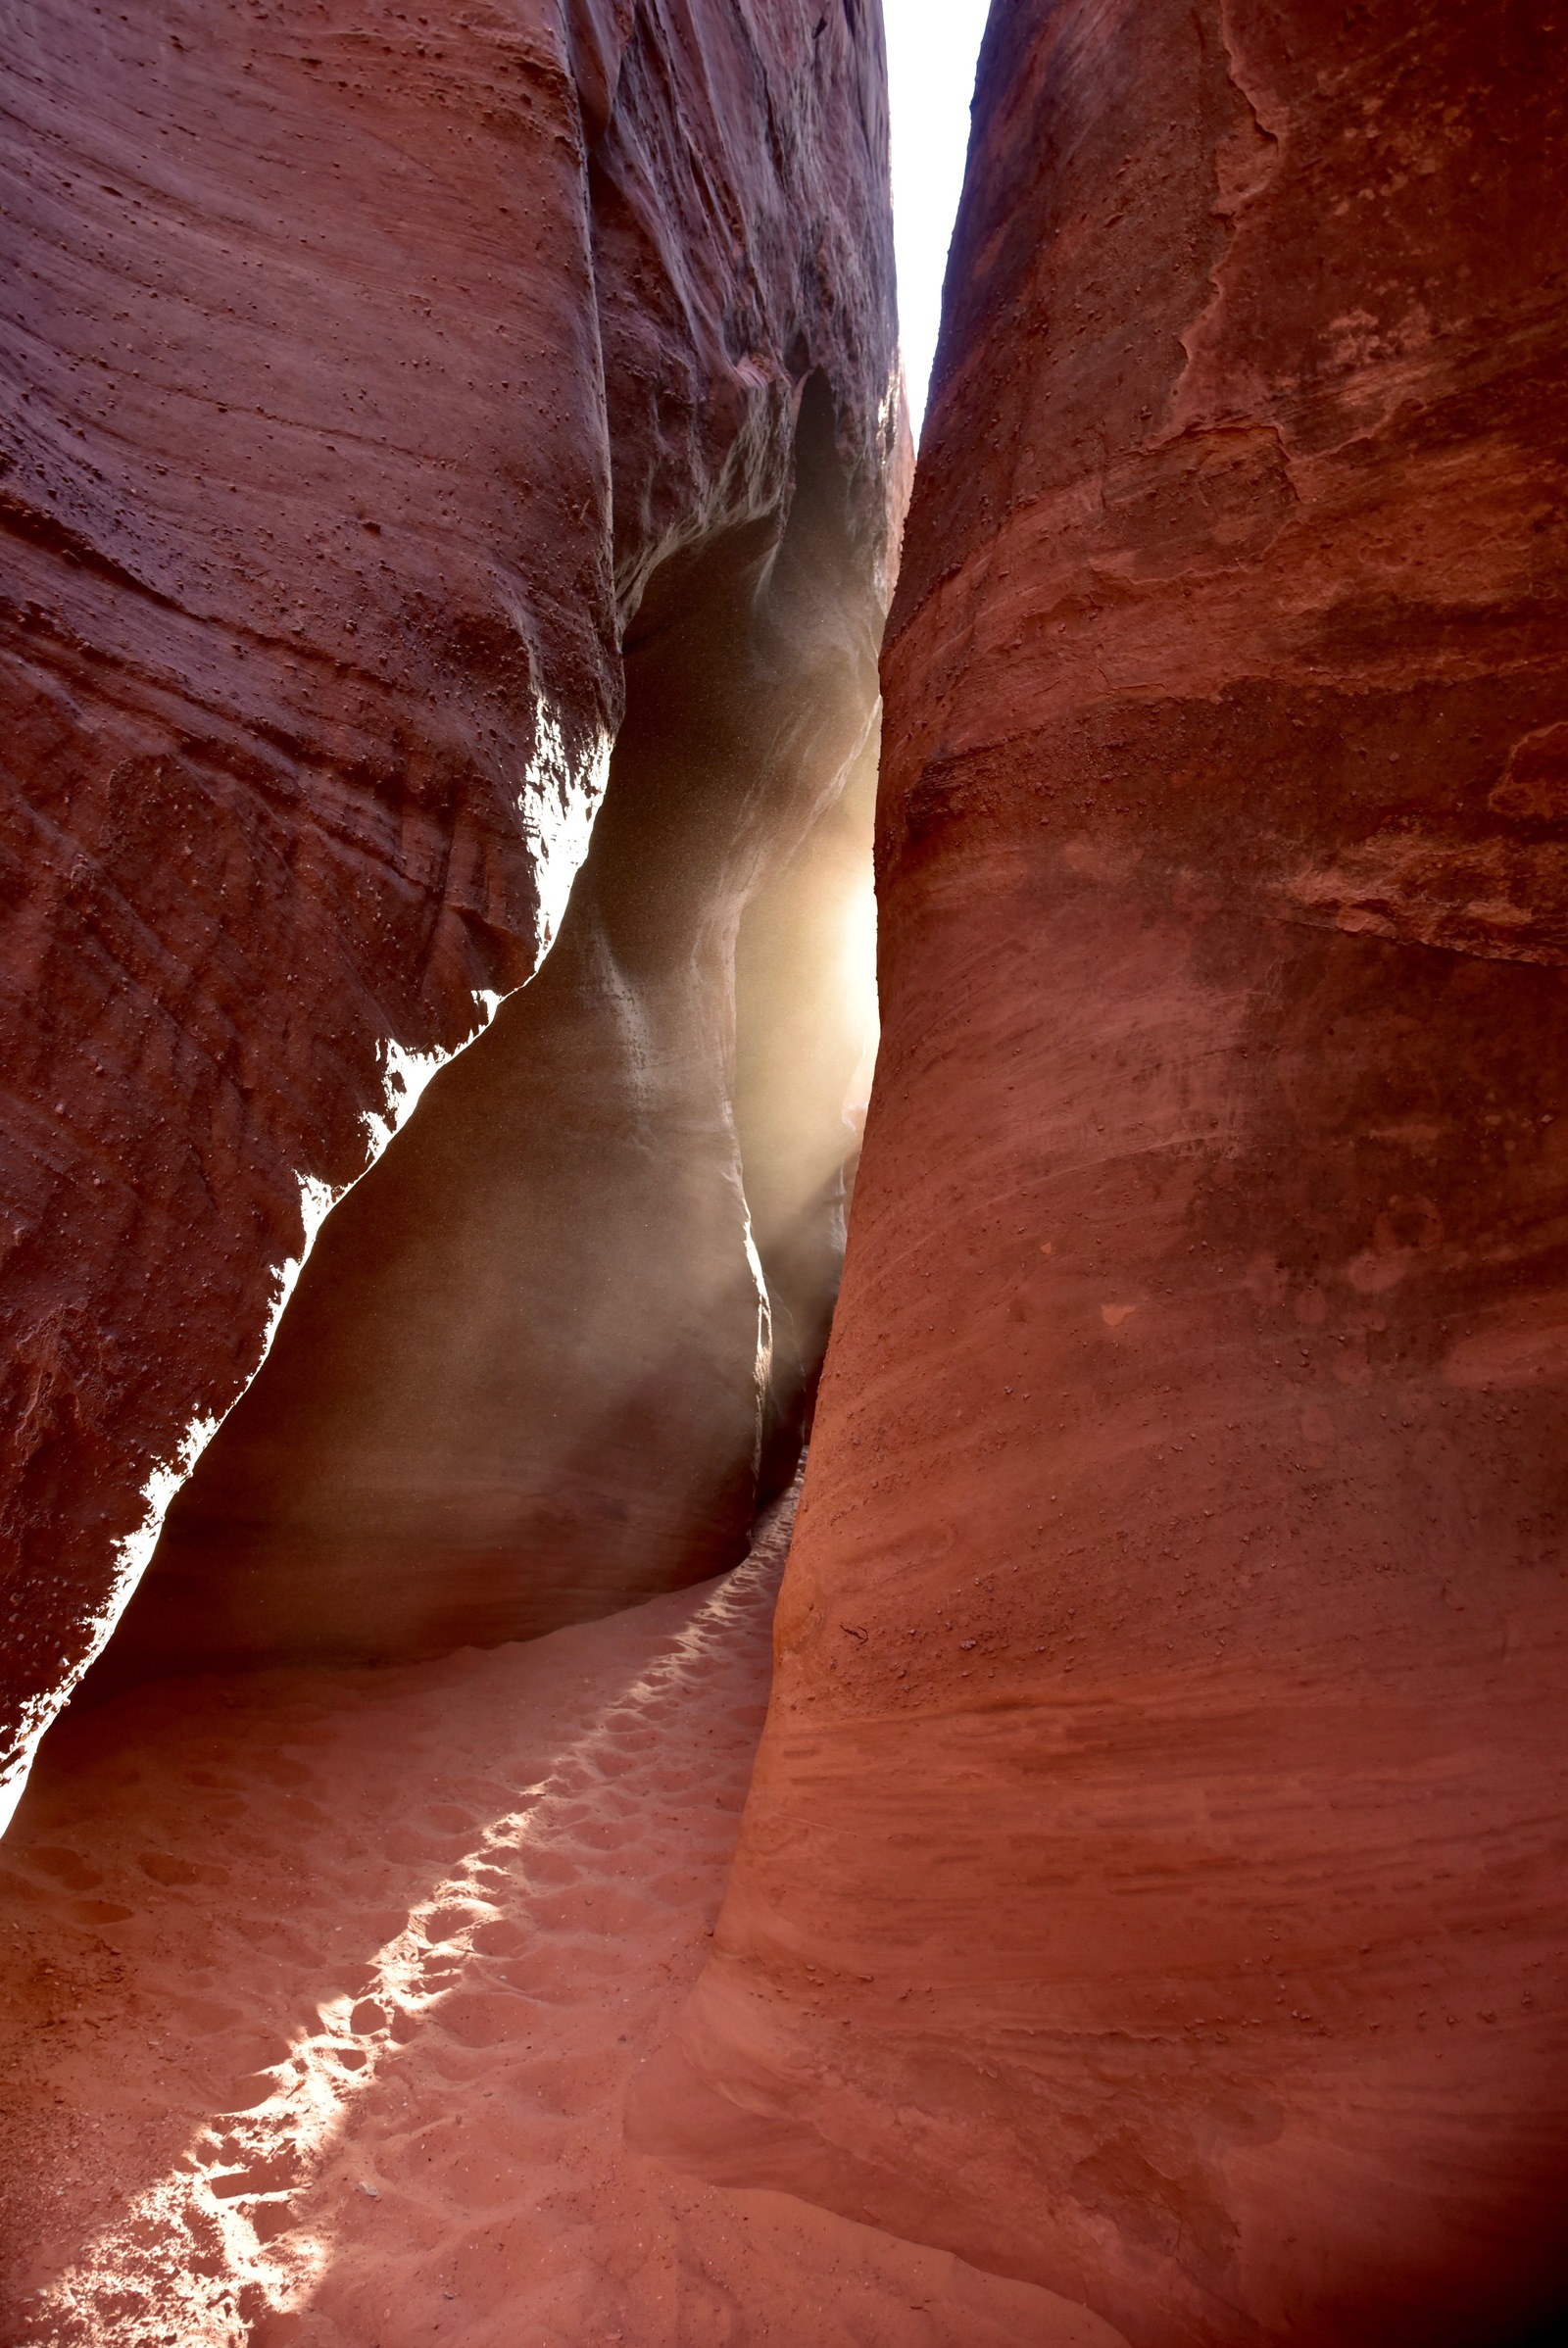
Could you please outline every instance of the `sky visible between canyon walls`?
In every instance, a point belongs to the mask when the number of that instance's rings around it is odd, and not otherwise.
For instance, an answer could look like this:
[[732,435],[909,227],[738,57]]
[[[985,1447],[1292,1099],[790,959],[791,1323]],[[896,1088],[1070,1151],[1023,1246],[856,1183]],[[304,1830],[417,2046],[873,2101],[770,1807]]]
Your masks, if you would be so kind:
[[988,0],[884,0],[889,71],[894,221],[902,341],[911,426],[918,441],[937,338],[946,259],[963,175],[977,54],[988,12]]

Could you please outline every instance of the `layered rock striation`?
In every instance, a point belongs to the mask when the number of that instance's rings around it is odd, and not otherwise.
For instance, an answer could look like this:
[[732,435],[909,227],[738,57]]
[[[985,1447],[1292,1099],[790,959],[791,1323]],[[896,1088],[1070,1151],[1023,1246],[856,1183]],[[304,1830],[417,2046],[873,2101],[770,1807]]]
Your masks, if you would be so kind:
[[[501,1634],[704,1572],[743,1547],[767,1366],[727,1091],[733,935],[749,897],[799,855],[857,755],[873,704],[897,436],[880,26],[864,10],[537,1],[428,20],[389,6],[215,10],[174,0],[148,16],[30,11],[8,45],[4,677],[6,809],[3,1718],[13,1765],[102,1635],[193,1455],[250,1380],[319,1213],[362,1174],[427,1076],[508,1001],[476,1062],[452,1067],[330,1250],[344,1295],[290,1337],[300,1389],[263,1396],[199,1508],[235,1562],[180,1546],[165,1659],[328,1646],[374,1652]],[[489,1587],[548,1523],[592,1519],[603,1478],[653,1483],[645,1514],[543,1579],[577,1595],[534,1609]],[[478,1495],[415,1590],[406,1548],[366,1630],[366,1547],[402,1507],[415,1544],[460,1476]],[[282,1492],[260,1492],[267,1444],[306,1425]],[[541,1462],[525,1417],[547,1390],[557,1421]],[[774,698],[748,735],[741,705],[765,670]],[[625,1288],[633,1223],[648,1286]]]
[[776,1688],[715,1951],[673,2052],[643,2081],[638,2136],[711,2176],[787,2187],[1084,2301],[1144,2348],[1285,2340],[1498,2343],[1568,2302],[1557,2196],[1568,2151],[1562,1816],[1568,1277],[1565,498],[1562,90],[1542,19],[1525,10],[1029,0],[993,15],[938,366],[888,652],[879,856],[883,1037],[841,1303],[778,1625]]

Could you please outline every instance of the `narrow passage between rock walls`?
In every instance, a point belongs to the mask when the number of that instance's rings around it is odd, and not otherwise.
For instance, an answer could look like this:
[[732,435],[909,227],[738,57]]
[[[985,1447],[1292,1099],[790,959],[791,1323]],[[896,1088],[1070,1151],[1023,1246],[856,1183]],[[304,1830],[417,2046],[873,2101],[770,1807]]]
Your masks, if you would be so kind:
[[9,1945],[0,2030],[1,2336],[10,2348],[449,2348],[706,2347],[710,2343],[1099,2348],[1116,2336],[1080,2309],[779,2195],[701,2187],[625,2149],[619,2113],[628,2075],[672,2028],[717,1913],[767,1693],[773,1601],[793,1510],[791,1494],[734,1575],[542,1639],[393,1670],[287,1669],[142,1687],[56,1731],[0,1859],[0,1927]]

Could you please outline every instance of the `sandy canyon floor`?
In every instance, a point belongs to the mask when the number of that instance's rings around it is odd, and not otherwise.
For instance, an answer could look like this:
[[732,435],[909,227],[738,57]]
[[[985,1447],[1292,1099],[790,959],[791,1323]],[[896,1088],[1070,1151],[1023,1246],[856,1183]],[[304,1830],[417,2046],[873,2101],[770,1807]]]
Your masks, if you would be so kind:
[[291,2343],[291,2348],[708,2348],[712,2344],[1112,2348],[1120,2335],[1065,2303],[777,2195],[707,2189],[626,2149],[619,2116],[629,2075],[673,2026],[715,1920],[766,1699],[771,1613],[788,1527],[780,1517],[735,1576],[535,1641],[394,1671],[305,1670],[164,1683],[64,1723],[51,1739],[0,1861],[0,2335],[5,2348]]

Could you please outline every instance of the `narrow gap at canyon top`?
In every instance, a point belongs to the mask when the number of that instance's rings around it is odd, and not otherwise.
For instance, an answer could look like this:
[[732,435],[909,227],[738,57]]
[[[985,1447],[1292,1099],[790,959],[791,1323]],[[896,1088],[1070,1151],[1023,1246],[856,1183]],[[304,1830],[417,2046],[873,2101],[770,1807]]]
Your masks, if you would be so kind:
[[885,0],[891,129],[894,224],[902,343],[911,429],[918,444],[938,336],[947,254],[963,178],[977,56],[988,14],[986,0]]

